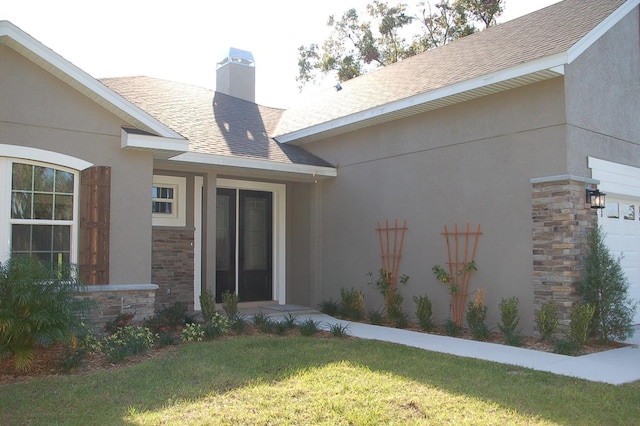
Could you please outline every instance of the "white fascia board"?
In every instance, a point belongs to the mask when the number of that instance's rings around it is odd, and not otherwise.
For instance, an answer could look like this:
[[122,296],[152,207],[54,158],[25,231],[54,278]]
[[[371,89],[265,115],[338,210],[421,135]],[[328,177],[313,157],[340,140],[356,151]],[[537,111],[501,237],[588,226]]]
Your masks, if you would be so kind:
[[593,157],[588,157],[588,167],[592,169],[592,176],[600,181],[599,189],[606,193],[614,194],[623,196],[640,197],[640,168],[613,162]]
[[130,133],[123,129],[121,131],[121,147],[124,148],[145,149],[163,151],[173,151],[181,153],[188,152],[189,148],[189,141],[182,138],[173,138],[142,134]]
[[599,39],[617,23],[640,4],[640,0],[629,0],[606,18],[569,49],[567,53],[568,59],[568,63],[572,62]]
[[[20,49],[26,49],[31,55],[24,55],[50,72],[49,66],[57,71],[53,74],[60,78],[59,72],[94,94],[89,97],[96,101],[101,98],[105,103],[110,104],[162,136],[172,138],[181,138],[180,135],[116,93],[84,71],[74,65],[55,52],[8,21],[0,21],[0,41],[14,48],[18,48],[21,54]],[[4,38],[12,39],[14,43],[7,43]],[[43,62],[35,61],[33,55]]]
[[359,122],[419,105],[450,97],[491,85],[547,70],[563,75],[564,71],[563,67],[567,62],[567,54],[563,52],[492,73],[451,85],[396,101],[310,127],[275,137],[279,143],[289,143],[296,140]]
[[286,163],[255,159],[224,156],[220,155],[196,153],[190,152],[170,158],[171,161],[176,161],[208,165],[230,167],[268,171],[301,174],[319,177],[337,177],[337,172],[336,168],[323,166],[316,166]]
[[81,171],[93,166],[93,163],[68,155],[57,152],[36,148],[17,145],[0,144],[0,157],[8,157],[25,159],[63,166],[75,170]]

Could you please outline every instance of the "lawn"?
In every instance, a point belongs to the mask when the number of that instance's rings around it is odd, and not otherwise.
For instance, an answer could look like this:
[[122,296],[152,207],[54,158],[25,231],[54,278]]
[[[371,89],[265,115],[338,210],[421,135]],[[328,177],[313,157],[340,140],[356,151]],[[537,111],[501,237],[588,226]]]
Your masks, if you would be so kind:
[[62,375],[0,386],[0,423],[4,425],[31,424],[124,424],[135,425],[158,424],[265,424],[288,425],[315,424],[337,425],[419,424],[497,424],[628,425],[640,420],[640,382],[619,386],[593,383],[516,367],[451,356],[393,344],[367,340],[259,335],[218,339],[214,341],[181,345],[163,356],[120,368],[85,374]]

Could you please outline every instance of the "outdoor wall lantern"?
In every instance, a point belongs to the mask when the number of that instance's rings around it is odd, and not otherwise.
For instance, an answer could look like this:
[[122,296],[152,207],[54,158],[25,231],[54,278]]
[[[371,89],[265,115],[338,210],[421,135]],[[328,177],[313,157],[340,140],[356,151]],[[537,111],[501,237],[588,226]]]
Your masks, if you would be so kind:
[[606,194],[601,192],[597,189],[594,190],[586,189],[586,202],[589,203],[592,209],[605,209],[605,198]]

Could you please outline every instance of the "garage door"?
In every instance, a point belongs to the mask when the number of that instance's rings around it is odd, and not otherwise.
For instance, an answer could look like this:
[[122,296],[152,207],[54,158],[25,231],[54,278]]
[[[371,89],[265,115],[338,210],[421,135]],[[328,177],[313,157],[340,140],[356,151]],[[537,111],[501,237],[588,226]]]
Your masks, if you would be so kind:
[[[599,223],[606,234],[605,242],[615,257],[622,256],[621,262],[622,268],[630,283],[629,296],[636,301],[640,301],[640,168],[623,165],[589,157],[589,166],[592,170],[592,177],[600,181],[599,189],[606,194],[606,208],[602,215],[598,215]],[[635,323],[640,325],[640,309],[636,311]]]
[[[630,295],[633,299],[640,300],[640,219],[639,214],[640,210],[640,199],[625,198],[611,194],[607,196],[605,213],[598,219],[606,234],[606,243],[612,253],[616,258],[622,256],[621,262],[622,268],[630,284]],[[635,323],[640,323],[640,313],[636,313]]]

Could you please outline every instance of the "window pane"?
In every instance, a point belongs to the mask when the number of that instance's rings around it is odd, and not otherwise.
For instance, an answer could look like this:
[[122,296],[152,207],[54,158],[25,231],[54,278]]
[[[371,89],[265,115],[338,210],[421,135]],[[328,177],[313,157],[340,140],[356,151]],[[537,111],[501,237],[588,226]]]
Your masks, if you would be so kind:
[[12,192],[11,217],[15,219],[32,219],[31,200],[31,193],[21,192]]
[[173,194],[174,190],[173,188],[165,187],[153,187],[152,192],[152,198],[157,199],[174,199]]
[[33,218],[38,219],[51,220],[53,217],[53,194],[34,194],[34,213]]
[[160,198],[169,199],[173,199],[173,189],[171,188],[161,188],[160,197]]
[[31,235],[30,237],[31,225],[12,225],[12,242],[11,246],[13,252],[24,252],[28,253],[30,251],[31,243]]
[[619,207],[618,203],[614,202],[607,202],[605,211],[606,213],[606,217],[611,218],[619,218]]
[[172,214],[172,203],[168,202],[152,202],[152,213]]
[[73,174],[65,171],[56,170],[56,184],[55,191],[58,193],[62,193],[73,194],[74,186],[74,178]]
[[12,170],[12,190],[23,190],[32,191],[32,170],[33,166],[25,164],[15,163],[14,162]]
[[55,194],[55,220],[72,220],[73,216],[73,195],[61,195]]
[[244,240],[244,262],[246,270],[262,270],[267,268],[267,242],[266,213],[266,200],[262,198],[254,198],[246,196],[244,219],[245,223]]
[[216,270],[225,271],[229,271],[233,265],[231,265],[231,242],[229,238],[230,234],[230,197],[226,195],[217,195],[216,202]]
[[34,168],[34,190],[44,192],[53,192],[54,186],[54,169],[46,167],[36,166]]
[[42,251],[51,252],[52,248],[52,226],[48,225],[32,225],[32,240],[31,249],[33,252]]
[[70,226],[53,226],[53,251],[68,252],[70,251]]
[[627,220],[635,220],[635,205],[631,204],[632,205],[623,204],[624,219]]

